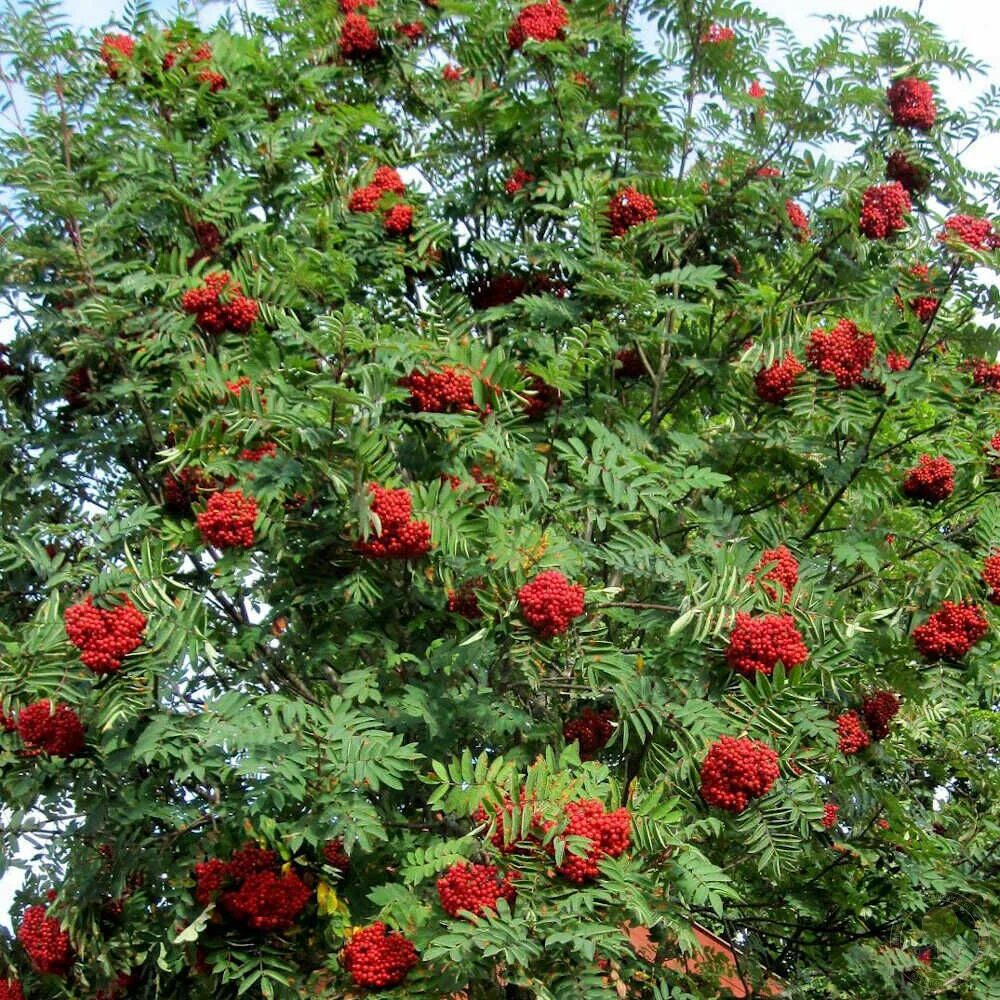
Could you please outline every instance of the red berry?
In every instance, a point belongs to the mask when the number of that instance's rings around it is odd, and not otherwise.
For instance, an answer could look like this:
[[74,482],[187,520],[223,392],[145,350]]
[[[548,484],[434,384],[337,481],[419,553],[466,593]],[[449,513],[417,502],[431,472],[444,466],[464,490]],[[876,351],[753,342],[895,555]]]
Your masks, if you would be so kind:
[[806,350],[807,362],[819,371],[835,377],[840,388],[848,388],[861,380],[862,373],[872,362],[875,350],[875,339],[872,334],[861,331],[853,321],[841,318],[831,331],[818,328],[812,331]]
[[355,984],[362,987],[382,989],[398,985],[403,982],[409,972],[418,962],[418,955],[412,943],[399,932],[389,930],[384,923],[378,921],[352,934],[342,953],[342,965]]
[[327,841],[324,845],[323,852],[325,863],[336,869],[343,875],[347,872],[350,866],[350,856],[345,852],[343,838],[339,837]]
[[93,605],[93,596],[88,596],[83,602],[67,608],[64,614],[64,626],[67,635],[72,644],[81,650],[81,661],[94,673],[99,675],[116,672],[121,669],[124,657],[140,646],[148,620],[132,603],[129,597],[123,595],[122,603],[110,609],[98,608]]
[[[555,841],[570,836],[582,837],[589,841],[586,856],[579,856],[566,849],[563,858],[563,862],[558,868],[559,872],[570,881],[578,885],[597,878],[600,873],[598,865],[600,860],[606,857],[618,858],[629,848],[631,819],[629,811],[622,807],[609,814],[599,800],[585,799],[566,803],[565,812],[567,821],[564,829],[549,845],[549,850],[554,851]],[[548,830],[553,824],[544,824]]]
[[182,306],[185,311],[195,316],[197,326],[206,333],[218,335],[227,331],[242,333],[248,331],[258,317],[259,305],[256,301],[243,296],[240,284],[232,281],[228,271],[218,271],[207,275],[200,287],[188,290],[182,298]]
[[478,600],[477,592],[471,584],[466,584],[456,590],[449,590],[447,596],[447,611],[457,614],[471,621],[480,620],[483,616]]
[[460,67],[457,67],[449,63],[442,69],[442,78],[447,82],[457,82],[462,80],[463,76],[463,72]]
[[868,747],[871,741],[871,737],[860,715],[852,710],[842,714],[837,718],[838,742],[838,749],[846,755],[854,755]]
[[401,380],[399,384],[409,389],[412,407],[418,412],[441,413],[478,412],[478,408],[474,401],[473,388],[473,373],[465,369],[445,365],[440,371],[422,372],[415,370]]
[[516,888],[514,884],[518,874],[511,872],[500,878],[497,866],[457,862],[437,882],[437,890],[442,907],[451,917],[459,917],[462,911],[467,911],[479,917],[486,910],[497,911],[497,901],[502,898],[512,905],[516,896]]
[[203,541],[207,544],[223,550],[233,548],[248,548],[254,545],[254,525],[258,515],[258,506],[255,499],[244,495],[241,489],[216,492],[209,497],[205,510],[197,515],[196,524]]
[[83,727],[76,713],[65,704],[59,703],[53,708],[49,700],[44,699],[22,709],[18,714],[17,731],[28,750],[37,753],[44,752],[52,756],[71,757],[79,753],[85,745],[85,735]]
[[276,457],[277,451],[277,444],[273,441],[262,444],[255,448],[248,448],[241,450],[239,457],[241,461],[259,462],[265,458],[272,458]]
[[982,574],[982,578],[987,585],[991,590],[989,597],[990,602],[994,604],[1000,604],[1000,551],[994,551],[985,560]]
[[986,619],[978,606],[970,602],[956,603],[944,601],[940,609],[929,616],[928,620],[913,631],[913,639],[919,651],[930,660],[945,658],[958,659],[968,653],[975,644],[986,635],[989,627]]
[[535,176],[529,172],[519,167],[515,169],[512,175],[505,183],[505,190],[508,195],[512,196],[523,189],[528,184],[534,182]]
[[736,617],[736,623],[731,633],[726,655],[729,665],[744,676],[751,678],[760,673],[770,676],[779,661],[788,671],[807,661],[809,652],[790,615],[766,615],[755,617],[740,611]]
[[584,587],[570,583],[562,573],[552,570],[539,573],[534,579],[520,588],[518,592],[519,607],[526,622],[544,639],[550,639],[567,631],[573,619],[584,614]]
[[886,239],[906,228],[904,216],[912,210],[912,205],[906,189],[900,182],[894,181],[888,184],[871,186],[863,193],[859,225],[860,231],[869,239]]
[[105,65],[108,76],[113,80],[117,80],[125,70],[127,62],[133,55],[135,43],[132,37],[122,34],[107,34],[103,37],[99,56]]
[[776,361],[769,366],[760,370],[755,377],[755,385],[757,394],[760,399],[773,404],[781,404],[784,400],[793,390],[795,379],[806,370],[790,351],[782,360]]
[[74,958],[68,934],[57,919],[48,916],[45,905],[37,904],[27,908],[17,932],[17,938],[35,971],[43,975],[66,976],[72,966]]
[[700,770],[701,784],[700,793],[706,804],[736,813],[744,812],[752,800],[768,794],[779,775],[778,754],[762,742],[746,738],[724,736],[711,745]]
[[291,928],[311,897],[311,892],[295,873],[266,870],[252,873],[242,878],[234,891],[224,892],[219,897],[220,906],[232,919],[256,931],[279,932]]
[[372,186],[384,192],[402,196],[407,188],[396,169],[386,165],[382,165],[376,168],[373,178]]
[[704,31],[700,37],[701,44],[717,45],[734,40],[736,36],[732,28],[713,23]]
[[[984,452],[995,459],[1000,458],[1000,432],[992,437],[988,445],[984,448]],[[993,478],[1000,477],[1000,463],[993,461],[988,467],[988,477]],[[1000,392],[1000,387],[996,390]]]
[[934,458],[927,454],[920,456],[919,464],[907,472],[902,487],[904,494],[911,498],[923,500],[933,504],[948,498],[954,492],[954,465],[942,456]]
[[397,24],[397,28],[398,32],[408,39],[411,44],[416,44],[424,35],[426,31],[426,25],[421,21],[413,21],[415,22],[401,23]]
[[360,540],[355,544],[359,551],[370,558],[383,559],[412,559],[420,557],[430,550],[431,544],[430,527],[426,521],[416,521],[412,519],[412,500],[407,489],[385,489],[375,484],[369,484],[370,499],[370,512],[378,518],[380,526],[365,540]]
[[789,199],[785,203],[786,218],[796,232],[798,238],[801,242],[806,240],[811,236],[811,231],[807,215],[795,202]]
[[633,348],[618,351],[615,356],[614,375],[617,380],[644,378],[648,373],[638,350]]
[[824,811],[822,821],[823,828],[830,829],[836,824],[839,811],[839,807],[836,803],[829,802],[824,805]]
[[558,0],[546,0],[546,2],[529,4],[520,11],[507,33],[509,47],[513,50],[519,50],[528,39],[541,42],[563,39],[569,20],[566,10]]
[[379,51],[379,43],[377,33],[365,16],[352,11],[346,15],[339,40],[340,53],[345,60],[354,60],[361,61],[372,57]]
[[652,199],[646,195],[640,193],[632,186],[621,188],[610,200],[608,210],[609,222],[612,236],[619,237],[634,227],[657,218],[657,210]]
[[748,96],[757,99],[765,98],[767,93],[759,81],[754,80],[751,84],[748,90]]
[[403,204],[395,204],[384,215],[383,223],[385,232],[392,236],[402,236],[407,234],[412,230],[414,211],[411,206]]
[[1000,247],[1000,235],[995,232],[992,223],[986,219],[959,214],[948,218],[945,222],[944,230],[938,235],[938,239],[943,242],[956,244],[974,250],[993,250]]
[[877,740],[885,739],[889,732],[889,723],[898,714],[900,707],[899,699],[892,691],[882,690],[876,692],[865,699],[862,705],[862,713],[868,728],[873,738]]
[[589,707],[585,707],[579,716],[566,722],[563,727],[564,741],[569,744],[575,741],[579,743],[581,760],[590,760],[602,749],[606,746],[614,730],[613,721],[616,715],[612,709],[603,709],[596,711]]
[[375,211],[382,196],[385,192],[381,187],[375,184],[371,184],[366,187],[355,189],[348,200],[348,208],[350,212],[362,214]]
[[890,371],[897,372],[908,370],[910,366],[910,360],[905,354],[889,351],[886,357],[886,364]]
[[887,91],[887,99],[893,123],[899,127],[913,128],[923,131],[929,130],[934,124],[936,119],[936,108],[931,87],[927,82],[913,77],[904,77],[895,81]]
[[930,175],[926,168],[920,164],[911,160],[905,152],[897,149],[893,151],[887,159],[885,173],[887,179],[898,182],[911,194],[921,194],[927,191],[930,185]]
[[[782,589],[781,601],[786,604],[790,599],[791,593],[798,581],[798,563],[786,546],[781,545],[776,548],[765,550],[753,571],[748,575],[748,583],[753,587],[759,578],[761,581],[774,580]],[[774,587],[762,582],[762,587],[772,601],[777,600],[778,595]],[[767,572],[760,574],[767,567]]]

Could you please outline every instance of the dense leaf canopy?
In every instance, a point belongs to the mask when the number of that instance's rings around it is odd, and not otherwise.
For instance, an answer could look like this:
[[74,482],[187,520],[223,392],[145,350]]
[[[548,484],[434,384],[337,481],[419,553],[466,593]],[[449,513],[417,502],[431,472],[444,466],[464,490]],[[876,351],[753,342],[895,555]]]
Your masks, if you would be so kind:
[[[0,161],[4,353],[0,357],[0,785],[4,867],[25,869],[0,957],[0,999],[37,998],[395,996],[558,1000],[782,995],[795,998],[1000,998],[1000,677],[1000,559],[1000,376],[993,207],[999,181],[962,163],[976,137],[1000,129],[1000,94],[946,108],[936,88],[949,73],[976,78],[984,69],[918,16],[886,8],[861,23],[835,17],[811,47],[748,3],[666,0],[308,2],[278,0],[268,14],[235,10],[214,25],[133,6],[120,24],[81,35],[45,0],[0,14],[0,55],[8,96]],[[727,944],[706,953],[705,930]]]

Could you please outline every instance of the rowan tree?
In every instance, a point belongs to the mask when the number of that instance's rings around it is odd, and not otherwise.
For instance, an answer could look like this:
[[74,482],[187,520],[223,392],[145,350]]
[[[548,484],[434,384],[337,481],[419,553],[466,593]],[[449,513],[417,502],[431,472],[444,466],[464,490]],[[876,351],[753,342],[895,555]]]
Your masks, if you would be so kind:
[[[836,16],[809,46],[750,3],[650,0],[467,4],[456,0],[342,0],[165,19],[142,2],[99,32],[74,31],[49,0],[31,0],[0,17],[6,124],[0,149],[4,353],[0,357],[0,679],[3,866],[23,873],[0,954],[0,998],[403,996],[558,1000],[782,995],[794,998],[994,997],[1000,977],[997,576],[1000,403],[995,176],[967,168],[968,146],[1000,125],[1000,93],[949,108],[940,82],[985,69],[920,16],[886,8],[859,22]],[[735,949],[730,963],[698,951],[702,928]]]

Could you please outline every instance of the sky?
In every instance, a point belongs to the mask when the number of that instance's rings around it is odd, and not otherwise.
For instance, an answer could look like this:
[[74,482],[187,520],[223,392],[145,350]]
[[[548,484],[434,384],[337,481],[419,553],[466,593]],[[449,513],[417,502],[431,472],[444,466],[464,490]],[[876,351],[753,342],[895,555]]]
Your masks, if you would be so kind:
[[[1000,4],[978,0],[902,0],[896,5],[911,11],[920,10],[926,18],[941,27],[946,38],[967,48],[972,56],[992,65],[996,38],[1000,37]],[[821,15],[830,12],[831,0],[757,0],[757,6],[769,14],[782,19],[802,42],[812,42],[823,33],[825,23]],[[74,23],[81,28],[96,27],[120,14],[125,5],[125,0],[65,0],[64,8]],[[987,77],[974,79],[972,83],[948,78],[938,81],[944,104],[957,106],[970,100],[993,82],[1000,82],[1000,73],[993,71]],[[1000,163],[1000,136],[984,137],[970,152],[967,164],[978,169],[992,169]],[[0,922],[9,925],[9,908],[14,887],[20,882],[20,873],[11,870],[0,881]],[[837,0],[834,9],[837,14],[855,17],[867,16],[873,9],[873,0]],[[173,2],[158,1],[157,6],[166,11],[174,6]]]

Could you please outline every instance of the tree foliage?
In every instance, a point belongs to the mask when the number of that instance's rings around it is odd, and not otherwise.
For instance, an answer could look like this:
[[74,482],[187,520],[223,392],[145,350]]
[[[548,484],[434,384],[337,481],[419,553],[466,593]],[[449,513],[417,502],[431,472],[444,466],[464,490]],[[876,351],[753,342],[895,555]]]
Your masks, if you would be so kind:
[[[37,905],[70,936],[69,969],[39,963],[37,940],[6,938],[1,961],[33,997],[378,996],[711,998],[726,989],[799,998],[1000,997],[997,614],[1000,570],[987,561],[1000,542],[996,264],[989,214],[999,182],[962,162],[971,143],[1000,127],[1000,93],[990,90],[968,108],[937,105],[933,126],[894,124],[886,93],[895,80],[977,76],[984,68],[919,16],[886,7],[859,22],[836,16],[809,47],[750,3],[578,0],[570,5],[381,0],[374,7],[276,1],[268,13],[240,8],[210,26],[187,14],[165,21],[142,1],[106,32],[77,33],[49,0],[4,10],[0,254],[9,345],[0,359],[0,694],[9,725],[0,738],[4,866],[25,870],[12,923]],[[730,812],[705,760],[724,736],[776,753],[778,779]],[[418,958],[400,987],[358,979],[359,929],[379,921],[414,944]],[[515,893],[449,916],[435,882],[468,862],[516,872]],[[737,948],[734,969],[697,951],[700,926]],[[57,704],[77,713],[85,745],[71,753],[72,725],[52,735]],[[910,189],[904,201],[868,190],[886,182],[886,167]],[[626,815],[629,847],[594,845]],[[868,703],[879,692],[900,702],[886,720]]]

